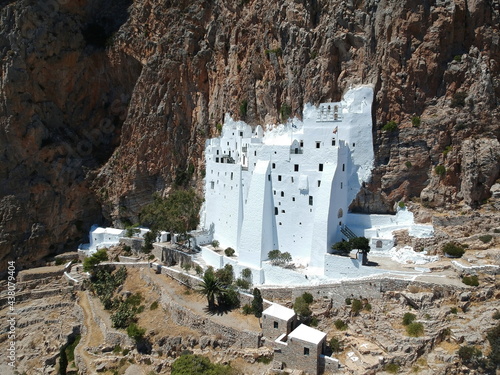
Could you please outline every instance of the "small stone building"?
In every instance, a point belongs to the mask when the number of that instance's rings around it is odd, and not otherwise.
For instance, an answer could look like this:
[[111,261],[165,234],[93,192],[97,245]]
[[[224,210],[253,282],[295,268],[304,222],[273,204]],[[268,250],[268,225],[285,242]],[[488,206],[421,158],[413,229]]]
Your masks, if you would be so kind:
[[338,360],[332,358],[324,355],[326,347],[326,333],[302,324],[298,323],[296,315],[293,310],[277,304],[273,304],[263,312],[262,322],[263,336],[264,334],[266,344],[274,349],[274,356],[275,366],[281,369],[285,367],[302,370],[312,375],[316,375],[321,373],[327,368],[334,371],[338,368]]

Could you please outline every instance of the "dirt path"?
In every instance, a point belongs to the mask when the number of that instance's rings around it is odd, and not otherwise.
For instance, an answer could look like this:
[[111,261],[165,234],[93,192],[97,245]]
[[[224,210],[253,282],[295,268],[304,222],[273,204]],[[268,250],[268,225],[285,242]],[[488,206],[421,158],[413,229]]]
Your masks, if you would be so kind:
[[89,301],[87,292],[79,292],[78,295],[79,299],[77,304],[82,308],[84,316],[84,322],[86,329],[85,333],[83,334],[81,340],[75,349],[75,352],[81,357],[85,364],[85,368],[87,369],[87,373],[94,373],[95,371],[92,365],[92,359],[86,350],[87,347],[96,346],[104,341],[103,335],[99,327],[95,324],[91,307]]

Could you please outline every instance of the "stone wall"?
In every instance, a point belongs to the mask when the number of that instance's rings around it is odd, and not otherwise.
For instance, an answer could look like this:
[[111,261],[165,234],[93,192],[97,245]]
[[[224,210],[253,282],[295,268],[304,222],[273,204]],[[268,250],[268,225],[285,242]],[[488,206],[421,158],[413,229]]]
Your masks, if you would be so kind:
[[126,237],[122,237],[119,239],[119,243],[123,245],[128,246],[130,247],[132,251],[136,252],[140,252],[143,246],[144,242],[145,241],[141,238]]
[[51,278],[60,278],[63,274],[65,270],[65,267],[61,266],[59,267],[47,267],[47,271],[43,271],[41,268],[37,268],[29,270],[24,270],[19,272],[17,276],[17,282],[23,282],[31,280]]
[[192,258],[192,254],[189,254],[180,250],[175,249],[170,246],[160,245],[162,244],[155,243],[153,246],[152,254],[154,254],[157,259],[159,259],[167,265],[170,266],[177,264],[181,266],[188,264],[192,266],[195,265]]
[[[197,331],[202,335],[221,335],[231,346],[239,348],[258,348],[261,344],[261,336],[260,332],[240,331],[233,328],[222,325],[211,320],[207,317],[201,316],[173,301],[168,295],[164,293],[162,288],[155,280],[154,275],[143,272],[141,276],[161,297],[160,299],[162,306],[170,312],[172,320],[177,324],[191,328]],[[162,273],[179,277],[181,273],[177,273],[163,267]]]

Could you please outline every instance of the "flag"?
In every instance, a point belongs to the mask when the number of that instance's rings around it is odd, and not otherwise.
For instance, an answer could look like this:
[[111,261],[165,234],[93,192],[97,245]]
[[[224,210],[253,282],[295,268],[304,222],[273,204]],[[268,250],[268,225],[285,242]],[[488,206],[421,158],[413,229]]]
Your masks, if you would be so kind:
[[338,131],[338,126],[336,126],[333,130],[333,134],[336,134]]

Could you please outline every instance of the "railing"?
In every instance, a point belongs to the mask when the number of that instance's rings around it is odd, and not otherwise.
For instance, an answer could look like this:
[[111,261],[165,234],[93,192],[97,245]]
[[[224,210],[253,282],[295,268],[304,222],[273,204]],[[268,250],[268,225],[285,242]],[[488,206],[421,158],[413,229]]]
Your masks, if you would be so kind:
[[357,238],[357,235],[345,225],[341,228],[341,233],[345,235],[348,239],[352,239]]
[[290,154],[303,154],[303,149],[301,148],[294,148],[290,149]]

